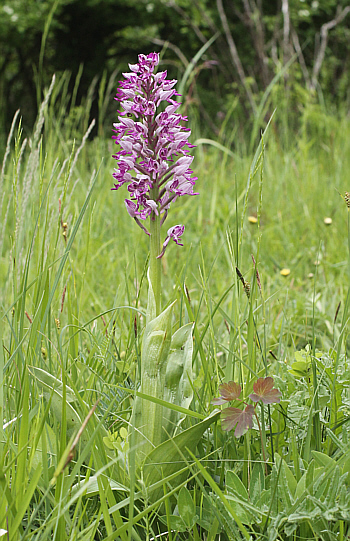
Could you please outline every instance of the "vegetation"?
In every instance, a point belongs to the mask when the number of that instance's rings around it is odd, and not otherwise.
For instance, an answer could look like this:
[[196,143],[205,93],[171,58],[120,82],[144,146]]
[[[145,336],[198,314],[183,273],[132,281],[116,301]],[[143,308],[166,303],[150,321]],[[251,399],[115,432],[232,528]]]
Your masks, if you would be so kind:
[[[2,166],[0,176],[0,489],[0,539],[12,540],[178,541],[295,540],[349,541],[350,537],[350,383],[349,350],[350,258],[350,187],[346,182],[350,162],[349,75],[349,8],[345,1],[245,0],[240,4],[221,0],[45,0],[9,1],[0,8],[0,98]],[[160,66],[179,81],[181,114],[188,116],[194,160],[185,155],[150,186],[150,199],[140,192],[128,202],[129,218],[125,209],[126,186],[110,191],[132,167],[123,167],[111,136],[117,108],[114,97],[120,75],[139,52],[160,51]],[[120,127],[124,145],[153,149],[159,142],[164,160],[170,160],[167,142],[152,130],[160,104],[148,84],[148,125],[141,135]],[[165,116],[158,123],[173,136],[180,154],[187,134]],[[154,233],[151,244],[134,211],[151,209],[153,223],[143,222]],[[137,151],[133,169],[153,171],[153,162]],[[140,87],[125,82],[124,109]],[[172,201],[168,234],[159,233],[168,211],[166,196]],[[194,183],[192,168],[199,197],[186,197]],[[182,199],[172,200],[170,178]],[[164,82],[163,101],[173,84]]]
[[[115,113],[111,102],[100,117],[98,86],[112,76],[117,77],[127,69],[127,63],[140,52],[162,51],[162,64],[169,72],[170,78],[180,79],[187,73],[183,90],[188,104],[198,109],[202,136],[218,135],[222,121],[235,102],[235,120],[245,134],[250,132],[250,118],[257,122],[262,130],[271,107],[266,102],[274,77],[283,75],[286,93],[290,101],[290,122],[296,122],[300,94],[311,91],[330,108],[338,106],[349,108],[350,14],[347,0],[284,0],[280,2],[269,0],[243,0],[239,2],[223,0],[68,0],[6,0],[0,8],[0,117],[8,133],[14,113],[19,107],[27,112],[22,122],[26,135],[30,134],[42,99],[44,88],[49,85],[53,74],[66,75],[63,84],[67,92],[66,98],[79,116],[81,108],[86,108],[86,95],[92,102],[92,118],[99,118],[95,130],[101,134],[101,125],[110,126]],[[209,47],[199,58],[195,55],[206,43]]]
[[[111,191],[114,143],[102,136],[89,141],[88,108],[78,116],[65,100],[63,76],[52,83],[39,112],[34,131],[28,139],[23,137],[20,116],[16,115],[7,142],[0,181],[0,272],[1,288],[0,411],[0,533],[8,540],[80,539],[95,540],[168,538],[172,539],[299,539],[346,540],[350,534],[349,367],[349,200],[345,175],[350,166],[350,122],[346,116],[330,114],[308,95],[300,103],[300,131],[288,129],[288,102],[279,99],[285,87],[282,78],[274,86],[272,96],[280,105],[253,154],[227,113],[220,140],[203,139],[195,132],[191,141],[196,144],[194,165],[200,196],[174,205],[171,212],[178,223],[187,223],[183,249],[169,245],[162,261],[164,305],[178,299],[173,311],[172,330],[194,321],[192,401],[188,408],[167,405],[170,411],[184,415],[176,436],[157,447],[141,473],[134,461],[129,439],[132,405],[139,392],[134,383],[141,354],[147,299],[146,273],[149,243],[145,234],[127,219],[122,195]],[[254,398],[254,425],[242,435],[224,430],[217,405],[222,383],[232,381],[242,389],[229,399]],[[265,395],[255,384],[270,376],[281,395],[279,404],[255,399]],[[101,90],[100,107],[111,98]]]

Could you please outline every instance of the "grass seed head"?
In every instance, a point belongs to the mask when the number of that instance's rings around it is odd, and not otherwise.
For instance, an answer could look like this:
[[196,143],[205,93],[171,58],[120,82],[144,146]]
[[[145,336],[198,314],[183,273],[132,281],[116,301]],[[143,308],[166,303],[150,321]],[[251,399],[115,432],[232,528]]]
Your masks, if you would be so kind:
[[350,208],[350,192],[345,192],[345,196],[344,197],[346,204],[349,210]]

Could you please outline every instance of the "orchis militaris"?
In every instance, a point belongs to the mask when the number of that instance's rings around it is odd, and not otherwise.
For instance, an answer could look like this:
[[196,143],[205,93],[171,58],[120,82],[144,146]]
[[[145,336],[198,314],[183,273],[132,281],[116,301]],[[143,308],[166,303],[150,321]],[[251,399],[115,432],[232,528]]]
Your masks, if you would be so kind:
[[220,397],[213,399],[211,403],[214,405],[222,405],[232,401],[238,401],[245,405],[244,409],[233,407],[229,407],[223,410],[221,414],[221,425],[224,430],[229,431],[235,429],[234,435],[238,438],[245,434],[247,431],[253,427],[253,415],[256,418],[260,434],[263,456],[266,469],[266,458],[260,423],[256,410],[257,405],[260,401],[265,404],[279,403],[282,394],[278,389],[274,388],[274,380],[273,377],[259,378],[254,382],[253,387],[254,392],[249,395],[250,400],[254,402],[254,406],[248,403],[244,400],[240,398],[241,392],[241,386],[233,381],[219,385]]
[[[129,197],[125,199],[126,208],[129,214],[150,238],[150,279],[155,297],[157,315],[160,311],[161,297],[161,271],[160,261],[171,238],[176,244],[181,245],[181,237],[184,231],[184,225],[176,225],[169,228],[161,248],[160,230],[167,217],[171,203],[183,195],[198,195],[192,191],[197,177],[192,176],[193,172],[190,168],[193,159],[188,150],[194,146],[187,142],[192,130],[181,125],[188,119],[177,112],[180,104],[172,98],[179,95],[175,89],[176,80],[167,80],[167,71],[153,73],[159,62],[159,56],[156,52],[146,55],[138,55],[138,64],[128,64],[131,72],[123,74],[125,79],[121,82],[115,99],[120,102],[119,122],[114,124],[114,131],[118,134],[113,137],[120,150],[113,156],[118,163],[113,176],[116,181],[112,190],[117,190],[126,183]],[[149,229],[143,222],[150,218]]]
[[188,119],[177,112],[180,104],[173,98],[178,95],[175,89],[176,80],[167,80],[167,71],[155,73],[160,58],[156,52],[146,55],[139,55],[138,64],[130,65],[130,73],[124,73],[124,80],[120,82],[116,98],[120,102],[119,121],[114,124],[114,141],[120,147],[114,157],[117,161],[117,166],[113,175],[115,182],[113,190],[117,190],[126,183],[129,196],[124,200],[128,213],[150,238],[150,252],[149,285],[146,324],[142,344],[140,382],[138,389],[144,398],[137,396],[134,402],[130,428],[136,453],[136,463],[141,467],[153,449],[166,441],[175,431],[181,416],[175,409],[161,405],[158,400],[188,409],[193,396],[192,381],[193,323],[188,323],[172,334],[172,304],[161,312],[161,260],[171,239],[177,244],[182,246],[181,237],[184,232],[184,225],[177,224],[168,228],[165,239],[161,245],[161,228],[166,220],[172,202],[184,195],[196,195],[193,191],[196,178],[190,168],[193,159],[188,150],[194,146],[187,142],[192,131],[181,124]]

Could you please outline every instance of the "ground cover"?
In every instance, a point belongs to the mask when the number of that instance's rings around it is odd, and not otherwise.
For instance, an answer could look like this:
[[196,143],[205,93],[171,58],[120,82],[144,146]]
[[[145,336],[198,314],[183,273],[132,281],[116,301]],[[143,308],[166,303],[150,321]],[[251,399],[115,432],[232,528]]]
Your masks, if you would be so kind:
[[[278,108],[262,141],[249,152],[238,142],[228,149],[235,130],[227,127],[221,148],[214,142],[202,141],[194,126],[193,142],[198,141],[193,165],[200,195],[173,206],[173,223],[186,223],[183,248],[169,246],[162,260],[164,306],[177,299],[172,322],[173,332],[187,322],[195,322],[193,348],[193,397],[178,436],[197,425],[198,433],[194,450],[181,456],[171,446],[158,452],[142,478],[130,459],[128,434],[135,387],[136,368],[140,362],[147,301],[148,238],[127,218],[122,195],[111,191],[114,147],[108,136],[87,141],[88,125],[57,108],[55,89],[39,115],[36,131],[26,139],[21,133],[19,116],[15,119],[0,180],[1,229],[0,234],[1,325],[0,378],[0,527],[5,539],[151,539],[157,536],[186,539],[348,539],[350,526],[349,373],[348,355],[349,251],[347,191],[350,154],[350,119],[332,115],[311,103],[304,106],[298,133],[288,133]],[[261,435],[257,423],[239,438],[223,429],[219,415],[207,421],[218,406],[211,402],[220,395],[219,384],[233,380],[241,386],[245,400],[252,392],[257,377],[271,377],[282,394],[280,404],[257,404]]]

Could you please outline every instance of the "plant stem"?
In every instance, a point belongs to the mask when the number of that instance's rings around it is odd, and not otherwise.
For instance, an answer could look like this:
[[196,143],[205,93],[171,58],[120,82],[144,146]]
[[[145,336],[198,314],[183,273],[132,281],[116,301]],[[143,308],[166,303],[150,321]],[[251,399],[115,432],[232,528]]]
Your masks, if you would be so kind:
[[156,315],[159,315],[161,306],[161,259],[157,259],[157,256],[161,253],[160,232],[160,216],[158,216],[153,211],[151,215],[150,226],[150,279],[155,299],[156,309]]
[[260,422],[254,406],[254,412],[258,425],[260,435],[262,451],[265,468],[265,473],[267,477],[268,474],[266,459],[266,456],[265,449],[262,432]]

